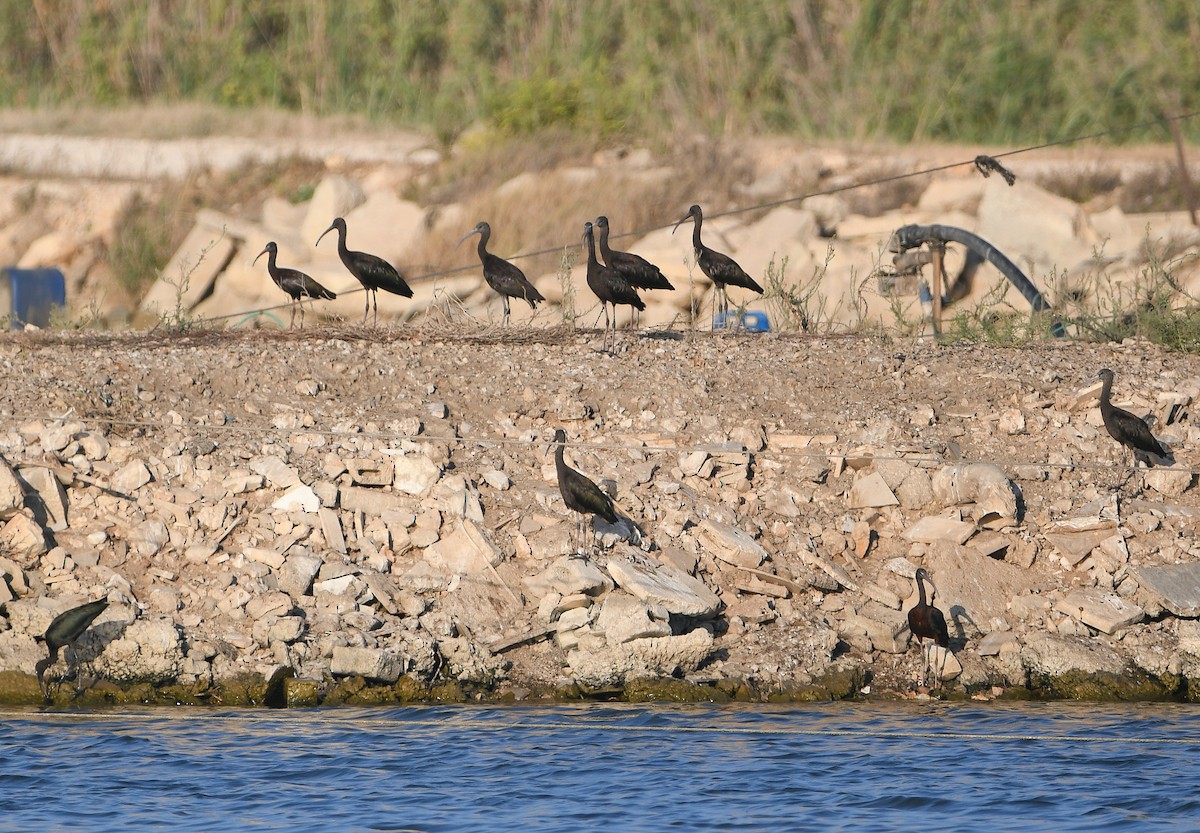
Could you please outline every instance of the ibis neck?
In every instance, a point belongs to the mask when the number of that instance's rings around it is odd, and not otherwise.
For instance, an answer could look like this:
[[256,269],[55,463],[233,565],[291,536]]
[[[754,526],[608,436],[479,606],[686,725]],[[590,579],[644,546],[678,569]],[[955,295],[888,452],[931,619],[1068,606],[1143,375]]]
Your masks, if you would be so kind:
[[699,216],[694,216],[694,225],[692,239],[694,249],[699,250],[703,248],[701,241],[701,234],[702,218]]
[[612,250],[609,246],[609,231],[607,227],[601,227],[599,237],[599,250],[605,261],[611,265]]
[[594,233],[590,231],[586,236],[588,251],[588,257],[589,265],[595,264],[599,265],[596,257]]

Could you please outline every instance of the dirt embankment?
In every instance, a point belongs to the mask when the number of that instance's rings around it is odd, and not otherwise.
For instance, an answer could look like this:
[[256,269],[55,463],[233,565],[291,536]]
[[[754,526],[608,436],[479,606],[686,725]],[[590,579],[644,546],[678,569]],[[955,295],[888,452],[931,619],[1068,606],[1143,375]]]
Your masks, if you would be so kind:
[[[0,343],[4,372],[0,451],[23,485],[2,532],[6,601],[0,623],[0,665],[13,699],[38,699],[29,674],[43,650],[32,641],[68,605],[106,595],[111,605],[68,658],[92,696],[186,699],[229,702],[233,681],[258,680],[258,695],[292,703],[389,700],[474,689],[499,694],[625,690],[635,696],[821,696],[916,691],[923,661],[904,626],[916,566],[931,572],[956,659],[935,657],[947,691],[987,698],[1026,690],[1057,696],[1184,696],[1200,672],[1194,621],[1152,586],[1147,569],[1191,564],[1197,499],[1190,467],[1197,436],[1189,412],[1200,391],[1200,359],[1141,346],[1109,347],[1053,343],[1014,349],[747,335],[624,335],[618,355],[599,352],[598,333],[490,329],[452,338],[428,329],[366,331],[351,327],[279,334],[88,337],[9,336]],[[1159,419],[1155,430],[1175,446],[1178,472],[1126,478],[1125,455],[1104,433],[1087,379],[1104,365],[1117,371],[1116,400]],[[598,526],[586,558],[572,557],[574,517],[562,504],[547,443],[558,426],[568,432],[567,460],[598,483],[609,479],[626,524]],[[970,461],[999,466],[1001,490],[946,498],[946,473]],[[636,680],[675,676],[670,688],[645,690]],[[74,685],[51,688],[70,701]]]

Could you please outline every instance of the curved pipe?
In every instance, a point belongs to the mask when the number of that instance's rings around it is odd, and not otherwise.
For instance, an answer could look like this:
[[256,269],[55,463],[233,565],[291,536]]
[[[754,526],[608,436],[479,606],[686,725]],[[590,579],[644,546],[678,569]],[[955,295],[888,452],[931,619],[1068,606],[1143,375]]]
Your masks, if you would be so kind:
[[[939,243],[954,242],[964,245],[972,252],[993,264],[1018,290],[1030,303],[1035,312],[1051,311],[1051,307],[1036,287],[1010,259],[994,246],[978,236],[961,228],[938,224],[925,225],[910,225],[898,228],[889,244],[889,250],[900,253],[927,243]],[[1062,323],[1055,320],[1050,331],[1058,338],[1067,334]]]

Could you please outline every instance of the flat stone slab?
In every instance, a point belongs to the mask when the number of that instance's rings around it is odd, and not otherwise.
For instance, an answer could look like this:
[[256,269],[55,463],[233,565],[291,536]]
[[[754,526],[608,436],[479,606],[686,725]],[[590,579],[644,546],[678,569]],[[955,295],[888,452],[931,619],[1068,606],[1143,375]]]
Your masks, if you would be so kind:
[[1112,593],[1101,593],[1093,591],[1074,591],[1054,604],[1055,610],[1067,614],[1089,626],[1110,634],[1120,629],[1142,621],[1145,617],[1145,611],[1136,605]]
[[1144,567],[1136,568],[1131,571],[1141,586],[1158,594],[1162,599],[1163,606],[1177,616],[1188,617],[1200,617],[1200,563],[1157,567]]
[[389,683],[395,683],[405,667],[404,658],[398,654],[383,649],[359,647],[334,646],[330,665],[330,673],[336,676],[361,676],[366,679]]
[[1020,644],[1015,633],[1011,631],[993,631],[984,636],[978,643],[977,652],[980,656],[994,656],[1004,653],[1020,651]]
[[848,498],[848,506],[853,509],[862,508],[877,508],[887,506],[899,505],[898,499],[883,477],[878,471],[857,479],[850,490]]
[[767,550],[747,533],[734,526],[707,519],[699,526],[697,538],[704,550],[721,560],[739,567],[756,568],[769,558]]
[[904,537],[910,541],[924,543],[934,543],[940,541],[949,541],[960,545],[965,543],[976,530],[975,524],[946,517],[928,516],[919,520],[904,532]]
[[620,587],[647,604],[660,605],[671,613],[688,616],[705,617],[715,614],[721,603],[720,598],[702,582],[671,564],[659,563],[642,558],[635,560],[619,556],[610,559],[607,564],[608,572]]
[[425,559],[430,563],[459,575],[480,573],[486,570],[489,566],[493,567],[502,560],[502,554],[488,539],[479,525],[468,519],[464,519],[457,529],[425,550]]
[[1117,534],[1116,525],[1111,523],[1101,528],[1074,532],[1069,531],[1049,532],[1045,534],[1045,540],[1052,544],[1059,553],[1073,566],[1089,555],[1093,549],[1106,540]]

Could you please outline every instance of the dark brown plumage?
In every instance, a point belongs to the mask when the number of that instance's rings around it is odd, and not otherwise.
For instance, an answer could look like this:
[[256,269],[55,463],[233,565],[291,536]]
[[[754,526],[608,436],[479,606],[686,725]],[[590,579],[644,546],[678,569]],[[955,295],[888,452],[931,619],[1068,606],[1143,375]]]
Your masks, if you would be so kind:
[[458,245],[473,235],[480,234],[477,250],[483,267],[484,278],[488,285],[501,296],[503,305],[503,324],[508,324],[510,313],[509,297],[524,299],[534,310],[538,303],[545,300],[541,293],[529,282],[522,270],[513,264],[487,251],[487,246],[491,233],[490,225],[486,222],[480,222],[460,240]]
[[585,533],[588,515],[598,515],[609,523],[617,523],[618,517],[611,499],[595,483],[579,472],[567,465],[564,456],[566,437],[565,431],[561,428],[556,430],[553,441],[556,445],[555,452],[555,460],[558,483],[561,495],[567,508],[580,514],[581,541],[587,537]]
[[597,261],[593,225],[589,222],[584,224],[584,241],[588,253],[587,274],[587,283],[602,304],[605,316],[605,328],[606,342],[609,328],[608,304],[613,306],[612,326],[613,344],[615,350],[616,332],[616,305],[628,305],[639,311],[644,309],[645,305],[629,282],[615,269],[604,265]]
[[1140,458],[1150,467],[1155,465],[1154,457],[1170,459],[1170,452],[1161,445],[1151,432],[1146,422],[1132,413],[1113,405],[1111,401],[1111,391],[1114,375],[1112,370],[1106,368],[1099,371],[1097,376],[1103,383],[1100,398],[1100,406],[1103,422],[1110,436],[1119,443],[1130,449],[1132,453],[1134,467]]
[[300,308],[301,326],[303,326],[304,314],[303,298],[332,300],[336,298],[336,294],[327,289],[309,275],[294,269],[277,267],[276,261],[278,248],[276,242],[272,241],[255,257],[254,264],[264,254],[268,255],[268,271],[272,281],[292,299],[292,314],[289,326],[294,325],[297,304]]
[[49,656],[37,663],[35,669],[38,682],[44,696],[49,696],[43,678],[45,671],[56,661],[59,650],[77,640],[97,617],[104,611],[108,604],[107,599],[100,599],[68,610],[57,616],[50,624],[41,640],[44,640],[49,650]]
[[598,231],[598,242],[599,252],[605,264],[619,272],[634,289],[653,290],[659,289],[674,290],[673,286],[658,267],[636,254],[612,249],[609,245],[609,222],[607,216],[599,216],[595,222],[595,227]]
[[339,217],[318,237],[317,246],[325,235],[336,229],[338,233],[338,250],[339,256],[346,268],[362,285],[366,291],[363,324],[374,298],[374,323],[377,324],[377,292],[381,289],[390,293],[409,298],[413,297],[413,292],[396,268],[379,256],[364,252],[349,250],[346,245],[347,227],[344,219]]
[[701,230],[703,218],[700,206],[693,204],[686,215],[675,224],[672,233],[686,220],[692,219],[694,223],[692,242],[700,269],[714,283],[717,299],[717,317],[723,322],[728,313],[729,303],[726,286],[731,285],[746,288],[761,294],[764,289],[752,278],[729,256],[706,247],[701,240]]
[[927,602],[923,583],[927,580],[936,594],[936,587],[925,568],[918,568],[915,577],[918,593],[918,602],[908,613],[909,630],[917,640],[922,652],[922,683],[924,683],[927,670],[927,656],[925,652],[924,640],[929,639],[942,648],[949,649],[949,635],[945,617],[941,610]]

